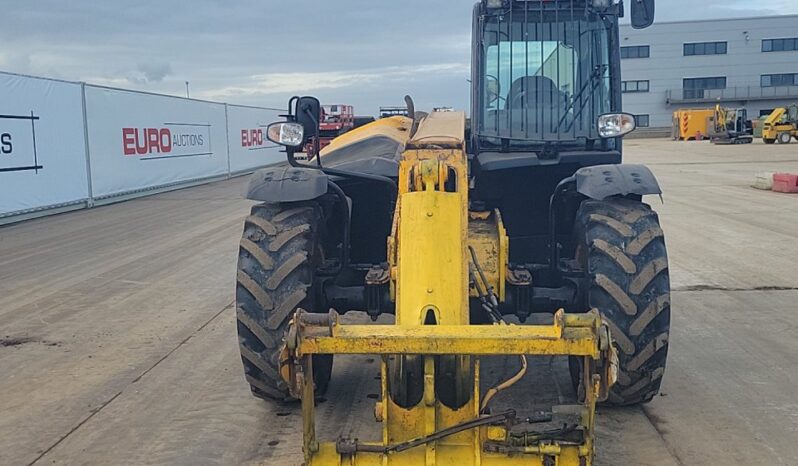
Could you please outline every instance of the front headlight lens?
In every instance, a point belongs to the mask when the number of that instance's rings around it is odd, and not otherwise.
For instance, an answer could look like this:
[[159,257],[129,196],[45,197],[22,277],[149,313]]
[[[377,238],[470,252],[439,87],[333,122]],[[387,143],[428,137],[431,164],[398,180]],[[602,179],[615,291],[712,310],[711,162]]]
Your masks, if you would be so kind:
[[304,126],[298,123],[286,122],[279,122],[268,125],[267,132],[267,138],[274,143],[291,147],[297,147],[303,144],[304,138]]
[[625,113],[602,114],[598,119],[598,132],[600,137],[605,138],[611,138],[625,135],[633,131],[636,127],[635,119],[633,115]]

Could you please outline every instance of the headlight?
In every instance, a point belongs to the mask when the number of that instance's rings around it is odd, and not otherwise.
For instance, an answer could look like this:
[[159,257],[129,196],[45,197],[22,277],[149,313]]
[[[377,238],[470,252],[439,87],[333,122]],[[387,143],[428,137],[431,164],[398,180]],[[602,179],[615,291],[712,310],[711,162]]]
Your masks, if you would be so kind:
[[304,141],[304,126],[298,123],[286,122],[271,123],[267,128],[267,139],[277,144],[292,147],[296,147],[301,146]]
[[635,119],[633,115],[626,113],[615,113],[611,114],[605,114],[598,117],[598,132],[600,137],[605,138],[611,138],[625,135],[633,131],[636,127]]

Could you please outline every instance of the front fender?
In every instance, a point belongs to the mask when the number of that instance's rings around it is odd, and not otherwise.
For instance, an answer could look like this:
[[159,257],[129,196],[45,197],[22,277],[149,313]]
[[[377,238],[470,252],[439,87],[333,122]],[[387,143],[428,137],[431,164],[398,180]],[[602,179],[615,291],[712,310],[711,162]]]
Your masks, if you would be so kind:
[[286,166],[261,168],[255,172],[250,179],[246,195],[247,199],[273,203],[302,201],[315,199],[327,193],[328,185],[328,177],[321,170],[309,168]]
[[649,168],[643,165],[621,164],[591,166],[579,169],[575,174],[577,191],[582,194],[592,199],[601,200],[617,195],[627,195],[634,194],[638,195],[663,194],[657,180]]

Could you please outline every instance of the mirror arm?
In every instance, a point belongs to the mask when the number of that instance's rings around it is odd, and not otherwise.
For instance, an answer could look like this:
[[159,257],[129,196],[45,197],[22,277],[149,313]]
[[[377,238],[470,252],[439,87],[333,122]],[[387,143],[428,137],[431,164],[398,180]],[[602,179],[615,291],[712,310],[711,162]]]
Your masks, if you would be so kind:
[[292,109],[295,108],[295,102],[299,100],[299,96],[294,96],[290,98],[288,106],[288,114],[286,115],[290,122],[295,120],[295,116],[293,113]]
[[315,156],[318,168],[322,168],[320,156],[320,122],[316,119],[308,107],[302,109],[314,123],[315,130],[314,141],[314,156]]

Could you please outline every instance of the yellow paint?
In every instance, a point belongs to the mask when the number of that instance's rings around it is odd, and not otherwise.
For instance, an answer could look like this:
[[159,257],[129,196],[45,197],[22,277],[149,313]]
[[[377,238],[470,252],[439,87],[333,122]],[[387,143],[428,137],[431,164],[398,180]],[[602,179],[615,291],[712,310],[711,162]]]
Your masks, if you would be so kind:
[[329,155],[335,151],[342,148],[367,139],[374,136],[381,136],[390,138],[402,144],[406,142],[409,136],[409,131],[412,124],[412,119],[402,116],[394,116],[396,117],[383,118],[347,132],[335,138],[329,145],[322,149],[321,154],[322,157]]
[[776,108],[764,121],[764,125],[774,126],[781,122],[782,118],[787,112],[787,108]]
[[460,196],[455,193],[445,193],[433,191],[422,191],[403,194],[400,200],[402,211],[397,252],[402,259],[398,262],[396,278],[397,300],[397,325],[422,325],[428,309],[434,310],[439,324],[446,325],[468,323],[467,281],[464,277],[467,262],[462,250],[463,220],[459,214]]
[[764,122],[763,127],[762,136],[763,140],[767,140],[772,141],[776,140],[781,133],[788,133],[794,137],[798,137],[798,125],[794,122],[789,121],[788,110],[787,108],[776,108],[768,117]]
[[444,326],[416,326],[412,328],[389,325],[340,325],[334,331],[333,336],[306,336],[300,343],[298,353],[302,355],[315,354],[373,354],[502,355],[520,354],[537,355],[566,355],[599,357],[595,329],[586,327],[530,326],[525,325],[501,326],[472,326],[466,325]]
[[[499,211],[490,212],[469,212],[468,245],[474,248],[479,263],[490,285],[501,303],[505,300],[505,294],[506,276],[509,258],[509,242]],[[477,288],[472,288],[469,294],[473,297],[477,296]]]
[[715,109],[711,108],[703,109],[682,109],[675,112],[673,121],[674,127],[674,133],[679,140],[686,140],[704,138],[709,137],[710,120],[714,117]]
[[[312,379],[312,354],[381,354],[381,400],[375,404],[375,418],[382,423],[382,442],[364,445],[377,450],[417,439],[478,418],[480,412],[479,355],[541,354],[582,356],[586,368],[607,357],[600,346],[606,339],[598,312],[571,316],[558,311],[550,325],[510,326],[469,326],[469,244],[473,247],[489,283],[499,298],[504,300],[509,244],[499,211],[468,213],[468,188],[467,165],[463,139],[464,115],[454,113],[434,113],[421,123],[415,138],[408,140],[400,163],[397,206],[388,247],[392,296],[396,302],[396,323],[392,325],[340,325],[334,322],[327,326],[295,325],[296,340],[288,344],[294,390],[302,393],[305,462],[309,466],[390,466],[421,465],[492,466],[543,465],[546,457],[559,466],[592,465],[592,431],[596,399],[602,386],[588,375],[582,383],[591,388],[586,392],[584,423],[588,436],[583,446],[546,442],[526,445],[511,453],[488,453],[483,447],[486,442],[508,441],[508,431],[501,425],[475,427],[401,452],[361,451],[341,453],[333,442],[317,443],[315,435],[313,383],[303,383]],[[404,364],[417,364],[422,368],[421,396],[415,406],[403,407],[391,397],[391,380],[397,380]],[[449,406],[436,394],[437,367],[445,362],[454,376],[446,387],[460,399],[460,404]]]

